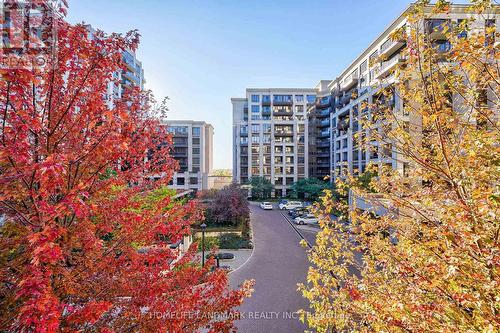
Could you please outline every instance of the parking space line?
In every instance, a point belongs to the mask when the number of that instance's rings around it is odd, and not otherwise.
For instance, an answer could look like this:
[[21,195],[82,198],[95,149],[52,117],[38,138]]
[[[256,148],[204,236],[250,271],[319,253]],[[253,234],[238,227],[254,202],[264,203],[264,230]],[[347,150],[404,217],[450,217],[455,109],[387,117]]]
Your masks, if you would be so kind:
[[313,247],[309,242],[295,226],[285,215],[286,214],[281,213],[281,214],[283,217],[288,223],[295,231],[299,236],[299,237],[305,241],[310,249],[314,248]]

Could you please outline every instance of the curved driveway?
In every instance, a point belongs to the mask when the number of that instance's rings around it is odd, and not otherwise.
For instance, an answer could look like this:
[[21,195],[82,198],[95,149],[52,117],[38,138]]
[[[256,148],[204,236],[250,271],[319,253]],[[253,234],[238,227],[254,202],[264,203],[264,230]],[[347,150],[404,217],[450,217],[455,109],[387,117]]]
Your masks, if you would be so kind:
[[[251,298],[246,300],[240,308],[242,319],[236,322],[239,332],[246,333],[288,333],[303,332],[307,327],[299,321],[295,311],[308,307],[307,302],[297,290],[297,283],[305,282],[308,266],[305,249],[300,246],[300,237],[276,208],[272,211],[263,211],[257,204],[251,203],[251,220],[254,236],[254,251],[248,262],[230,275],[231,286],[235,288],[245,280],[250,279],[255,279],[255,290]],[[310,241],[315,238],[313,233],[303,232],[304,236]]]

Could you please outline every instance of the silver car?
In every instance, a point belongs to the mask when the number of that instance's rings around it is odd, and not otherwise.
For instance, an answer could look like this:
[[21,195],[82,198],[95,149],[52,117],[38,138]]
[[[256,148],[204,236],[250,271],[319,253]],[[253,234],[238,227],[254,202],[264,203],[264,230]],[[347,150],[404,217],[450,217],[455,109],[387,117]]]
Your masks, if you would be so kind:
[[319,222],[318,218],[316,217],[312,214],[306,214],[308,215],[298,217],[294,219],[294,222],[299,225],[312,224],[318,224]]

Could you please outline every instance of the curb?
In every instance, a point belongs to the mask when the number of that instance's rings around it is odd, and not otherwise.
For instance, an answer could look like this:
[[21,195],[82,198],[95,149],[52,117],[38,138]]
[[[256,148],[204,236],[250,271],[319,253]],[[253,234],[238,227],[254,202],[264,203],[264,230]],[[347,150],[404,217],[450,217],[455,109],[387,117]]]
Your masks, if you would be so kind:
[[252,257],[254,253],[255,248],[254,235],[252,221],[252,214],[250,211],[250,222],[249,220],[250,234],[251,239],[250,241],[252,245],[251,253],[250,255],[244,263],[237,268],[228,272],[228,275],[232,274],[232,273],[237,271],[246,265],[248,262]]

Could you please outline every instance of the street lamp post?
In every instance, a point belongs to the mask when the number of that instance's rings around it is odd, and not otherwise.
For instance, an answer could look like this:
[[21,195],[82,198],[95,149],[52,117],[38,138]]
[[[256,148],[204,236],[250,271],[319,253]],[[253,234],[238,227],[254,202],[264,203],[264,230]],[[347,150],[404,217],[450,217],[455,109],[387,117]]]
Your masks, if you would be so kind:
[[202,231],[202,267],[204,267],[205,261],[205,230],[207,226],[204,222],[200,227],[201,227]]

